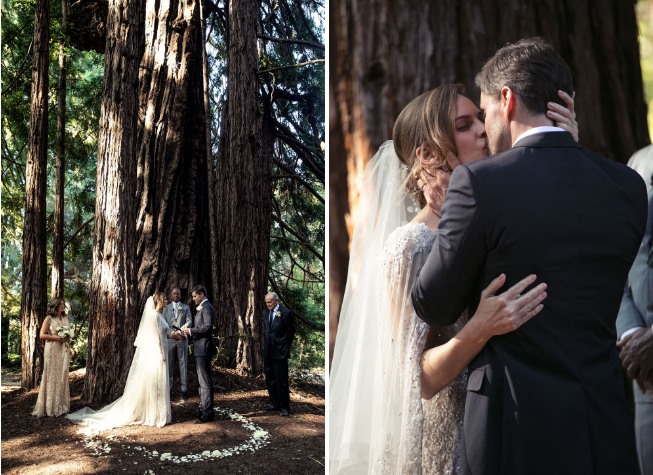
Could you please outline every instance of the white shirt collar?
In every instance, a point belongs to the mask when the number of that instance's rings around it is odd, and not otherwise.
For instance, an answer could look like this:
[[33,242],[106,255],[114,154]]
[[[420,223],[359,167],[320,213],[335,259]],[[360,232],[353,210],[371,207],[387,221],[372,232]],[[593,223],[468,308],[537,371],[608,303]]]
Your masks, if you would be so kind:
[[273,313],[279,310],[280,306],[280,304],[277,304],[272,311],[273,311]]
[[200,306],[204,304],[205,301],[206,303],[208,299],[206,298],[198,305]]
[[538,126],[540,127],[535,127],[528,130],[524,132],[515,139],[512,145],[513,148],[517,142],[527,137],[538,133],[551,132],[566,132],[565,130],[559,127],[551,126]]

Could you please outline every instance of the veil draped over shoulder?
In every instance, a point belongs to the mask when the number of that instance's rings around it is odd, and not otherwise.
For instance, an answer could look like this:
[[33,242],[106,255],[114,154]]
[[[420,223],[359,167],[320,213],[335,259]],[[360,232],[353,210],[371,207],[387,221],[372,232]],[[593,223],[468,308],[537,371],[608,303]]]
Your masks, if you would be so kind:
[[171,414],[169,384],[167,364],[167,341],[168,325],[156,310],[153,298],[149,297],[146,303],[134,343],[136,349],[128,375],[123,395],[112,403],[97,411],[87,407],[66,416],[70,421],[88,426],[84,431],[94,433],[131,424],[140,424],[160,427],[171,421]]
[[[329,444],[330,474],[390,473],[396,471],[387,464],[386,449],[409,434],[391,432],[404,430],[386,417],[394,413],[400,418],[408,415],[395,413],[407,405],[421,414],[421,398],[408,400],[409,383],[404,385],[404,378],[420,377],[418,371],[406,371],[400,361],[389,361],[389,355],[399,355],[405,349],[412,355],[417,353],[417,348],[404,348],[410,338],[398,338],[397,313],[401,316],[412,313],[412,307],[404,309],[407,287],[397,288],[401,295],[394,295],[384,269],[384,245],[393,231],[409,222],[419,210],[419,206],[406,193],[404,183],[407,171],[396,155],[392,141],[386,141],[366,168],[354,227],[347,282],[339,321],[329,382],[329,400],[330,416]],[[412,442],[421,458],[421,424],[414,418],[410,423],[419,425],[411,429],[420,440]],[[418,366],[420,361],[412,361]]]

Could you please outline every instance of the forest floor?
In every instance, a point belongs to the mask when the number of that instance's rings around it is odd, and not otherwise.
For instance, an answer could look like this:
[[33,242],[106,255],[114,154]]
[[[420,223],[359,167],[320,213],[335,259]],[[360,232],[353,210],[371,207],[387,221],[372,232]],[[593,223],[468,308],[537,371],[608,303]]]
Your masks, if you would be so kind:
[[[214,404],[217,409],[215,421],[196,425],[194,414],[198,411],[197,379],[192,361],[189,365],[189,385],[191,397],[183,403],[176,392],[172,398],[172,423],[164,427],[130,426],[111,430],[94,437],[79,434],[76,426],[62,416],[38,418],[31,415],[39,390],[25,391],[20,389],[20,374],[3,372],[1,406],[1,470],[3,474],[192,474],[234,473],[251,474],[285,473],[290,474],[324,473],[325,455],[325,387],[321,375],[291,375],[291,416],[283,417],[277,412],[266,412],[265,408],[269,405],[263,377],[243,377],[230,370],[214,368],[213,377],[215,388]],[[83,406],[80,398],[84,382],[84,370],[70,374],[71,413]]]

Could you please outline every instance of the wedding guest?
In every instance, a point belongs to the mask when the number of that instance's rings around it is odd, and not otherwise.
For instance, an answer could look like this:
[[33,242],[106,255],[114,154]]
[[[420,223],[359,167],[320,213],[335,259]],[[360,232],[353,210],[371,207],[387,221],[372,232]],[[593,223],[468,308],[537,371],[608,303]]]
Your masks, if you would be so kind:
[[653,144],[636,153],[629,162],[629,166],[639,172],[643,177],[647,177],[648,201],[648,217],[645,235],[628,277],[617,319],[617,332],[619,336],[620,357],[629,377],[633,379],[633,390],[635,402],[635,427],[636,443],[641,475],[653,475],[653,300]]
[[289,309],[280,304],[278,294],[271,292],[265,296],[265,301],[268,311],[264,313],[264,325],[265,329],[264,344],[264,368],[265,378],[271,404],[266,410],[273,411],[280,411],[280,416],[288,416],[290,412],[289,402],[288,361],[295,330],[293,315]]
[[[187,371],[188,349],[188,341],[186,338],[180,339],[169,338],[168,341],[168,366],[170,390],[172,394],[174,366],[176,358],[179,364],[180,379],[181,399],[184,400],[188,399],[188,380]],[[173,288],[170,295],[172,302],[167,305],[163,311],[163,315],[170,328],[174,327],[183,328],[190,327],[192,323],[192,318],[189,306],[181,302],[181,291],[177,288]]]
[[66,307],[64,300],[60,298],[54,298],[47,307],[47,315],[40,330],[40,339],[45,341],[44,366],[36,405],[32,414],[39,417],[48,416],[57,416],[67,413],[70,406],[69,383],[69,373],[70,353],[68,345],[69,338],[63,334],[65,328],[70,328],[69,322],[65,313]]

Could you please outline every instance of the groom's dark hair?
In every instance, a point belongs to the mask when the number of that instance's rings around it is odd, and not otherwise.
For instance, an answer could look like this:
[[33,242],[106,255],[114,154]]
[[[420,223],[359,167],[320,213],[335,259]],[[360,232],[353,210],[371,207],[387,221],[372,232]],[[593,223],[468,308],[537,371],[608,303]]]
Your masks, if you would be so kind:
[[548,42],[539,37],[532,37],[523,39],[513,44],[508,44],[497,51],[485,64],[474,80],[482,93],[498,98],[502,87],[506,86],[512,89],[526,109],[535,114],[542,114],[547,112],[547,102],[554,102],[565,105],[558,95],[558,90],[562,90],[573,96],[573,80],[569,67]]
[[197,285],[192,289],[191,293],[200,294],[200,293],[206,296],[207,295],[206,288],[202,285]]

